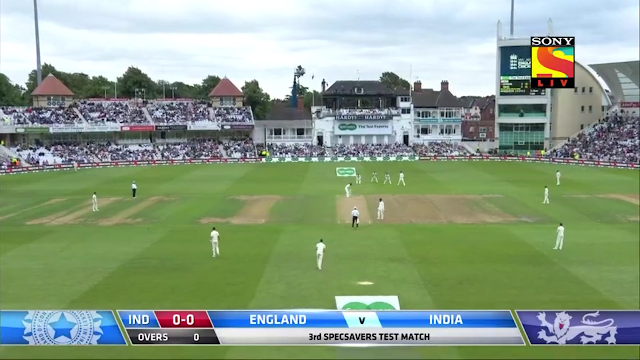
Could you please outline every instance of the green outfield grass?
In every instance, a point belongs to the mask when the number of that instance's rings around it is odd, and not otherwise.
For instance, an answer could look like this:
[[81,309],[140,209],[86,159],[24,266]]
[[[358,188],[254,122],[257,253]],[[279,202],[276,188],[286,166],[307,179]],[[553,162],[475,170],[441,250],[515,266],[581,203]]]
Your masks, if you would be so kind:
[[[639,171],[523,163],[481,162],[376,162],[370,163],[223,164],[92,169],[0,177],[0,308],[6,309],[239,309],[335,308],[335,295],[398,295],[402,309],[639,309]],[[204,347],[1,348],[0,358],[370,358],[639,358],[638,347],[423,347],[419,348],[245,347]],[[363,175],[364,185],[353,185],[353,198],[345,201],[342,188],[353,178],[336,177],[337,166],[356,167]],[[400,169],[406,173],[407,187],[368,183],[373,170],[392,173],[395,182]],[[212,259],[208,234],[213,223],[221,232],[221,259]],[[353,230],[345,222],[351,205],[365,207],[361,229]],[[315,243],[322,237],[328,246],[322,273],[315,268]],[[566,224],[565,248],[562,252],[553,250],[557,222]],[[382,224],[373,220],[376,198],[386,199],[388,216]],[[97,190],[102,205],[99,213],[90,212],[90,195]],[[130,200],[130,181],[139,183],[139,199]],[[549,185],[551,204],[542,205],[543,185]],[[562,186],[555,186],[555,170],[562,171]],[[374,282],[369,287],[356,284],[363,281]]]

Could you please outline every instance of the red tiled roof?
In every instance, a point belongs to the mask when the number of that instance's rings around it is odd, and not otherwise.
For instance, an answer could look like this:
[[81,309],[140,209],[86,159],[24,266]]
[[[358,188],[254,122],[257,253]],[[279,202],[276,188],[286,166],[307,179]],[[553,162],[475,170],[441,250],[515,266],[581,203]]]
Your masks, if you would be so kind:
[[242,97],[243,95],[242,91],[237,88],[227,77],[224,77],[212,91],[209,95],[209,97]]
[[49,74],[31,94],[31,96],[74,96],[74,93],[64,84],[52,74]]

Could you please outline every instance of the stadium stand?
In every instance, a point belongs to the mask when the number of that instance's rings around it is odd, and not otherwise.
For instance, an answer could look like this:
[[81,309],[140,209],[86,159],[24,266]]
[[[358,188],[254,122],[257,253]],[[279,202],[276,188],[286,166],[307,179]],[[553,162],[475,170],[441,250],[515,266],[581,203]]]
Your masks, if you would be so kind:
[[553,157],[568,158],[578,158],[591,160],[612,161],[631,163],[636,163],[640,162],[640,144],[639,135],[640,123],[638,115],[620,113],[609,116],[599,123],[576,137],[571,139],[559,149],[557,149],[548,155]]

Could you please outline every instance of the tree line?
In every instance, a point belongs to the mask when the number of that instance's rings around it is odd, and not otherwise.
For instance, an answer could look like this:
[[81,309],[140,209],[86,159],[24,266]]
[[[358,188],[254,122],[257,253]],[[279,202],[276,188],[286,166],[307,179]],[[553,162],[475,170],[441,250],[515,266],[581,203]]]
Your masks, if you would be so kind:
[[[188,84],[180,81],[170,82],[163,80],[155,80],[137,67],[131,66],[119,77],[114,81],[100,75],[94,77],[84,73],[76,73],[60,71],[50,64],[46,63],[42,65],[42,73],[43,79],[51,73],[64,83],[79,99],[94,98],[132,98],[165,99],[178,98],[207,99],[211,90],[217,86],[221,78],[215,75],[208,75],[198,84]],[[32,103],[30,95],[37,86],[35,68],[29,74],[26,84],[22,85],[14,83],[6,76],[0,72],[0,106],[28,106]],[[241,88],[244,94],[246,104],[252,107],[255,116],[259,119],[265,118],[269,112],[273,103],[279,101],[289,101],[289,95],[282,98],[273,98],[262,89],[258,81],[259,80],[246,81]],[[410,89],[410,83],[393,72],[383,72],[379,80],[392,89],[401,88]],[[322,103],[321,94],[301,85],[298,93],[304,100],[305,107],[310,108],[314,102],[317,106]]]

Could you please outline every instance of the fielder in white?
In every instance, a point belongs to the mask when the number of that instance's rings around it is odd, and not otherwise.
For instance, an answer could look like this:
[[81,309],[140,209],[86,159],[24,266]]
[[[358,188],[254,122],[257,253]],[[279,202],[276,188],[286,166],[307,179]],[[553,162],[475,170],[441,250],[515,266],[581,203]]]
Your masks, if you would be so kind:
[[384,184],[392,184],[390,175],[389,173],[385,173],[385,177],[383,185]]
[[404,186],[406,186],[404,178],[404,174],[401,170],[399,174],[399,178],[398,187],[401,183]]
[[379,204],[377,210],[377,219],[379,220],[383,220],[384,218],[385,205],[381,197],[379,200]]
[[356,174],[356,184],[362,184],[361,174],[357,173],[359,174]]
[[372,184],[373,182],[378,183],[377,171],[373,171],[371,180]]
[[556,185],[559,186],[560,184],[561,174],[559,170],[557,171],[556,172]]
[[554,250],[562,250],[564,237],[564,233],[565,229],[562,223],[560,223],[558,227],[556,232],[557,232],[556,244],[555,245]]
[[73,163],[74,171],[75,169],[76,173],[79,167],[77,162],[75,160]]
[[318,270],[322,270],[323,257],[326,246],[323,242],[323,239],[320,239],[319,243],[316,244],[316,252],[317,264],[317,268]]
[[549,190],[547,186],[545,186],[544,191],[544,197],[543,204],[549,204]]
[[351,188],[352,184],[350,183],[346,185],[345,188],[344,187],[346,197],[350,197],[351,195]]
[[92,211],[95,212],[99,211],[98,206],[97,194],[95,191],[92,196]]
[[220,235],[218,231],[217,231],[215,227],[213,227],[210,236],[210,241],[211,241],[213,257],[219,257],[220,255],[218,241],[219,243]]

